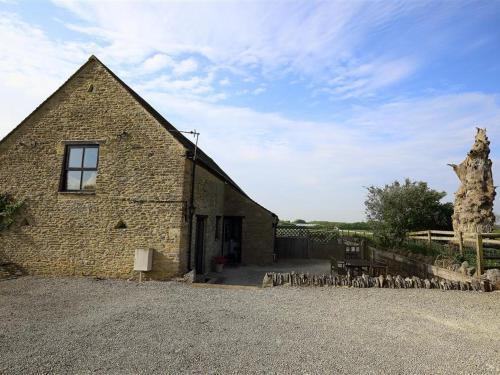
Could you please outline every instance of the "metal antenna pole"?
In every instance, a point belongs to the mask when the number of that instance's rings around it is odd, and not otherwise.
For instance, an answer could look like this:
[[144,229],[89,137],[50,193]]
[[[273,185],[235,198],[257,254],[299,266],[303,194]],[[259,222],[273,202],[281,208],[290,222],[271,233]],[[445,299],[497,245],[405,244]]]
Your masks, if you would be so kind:
[[167,130],[170,132],[176,132],[186,134],[192,134],[195,138],[194,149],[192,157],[192,174],[191,187],[190,200],[188,210],[189,214],[188,239],[187,264],[188,272],[192,270],[191,264],[192,244],[193,232],[194,222],[193,224],[195,210],[194,203],[194,197],[196,166],[198,147],[198,142],[200,133],[195,130],[190,131],[174,130]]
[[189,237],[188,252],[188,272],[192,270],[191,259],[192,240],[193,234],[195,206],[194,207],[195,189],[195,185],[196,167],[198,144],[199,134],[195,129],[192,134],[195,136],[195,146],[192,161],[193,161],[192,166],[191,192],[190,201],[189,212],[190,216],[189,220],[189,234],[188,239]]

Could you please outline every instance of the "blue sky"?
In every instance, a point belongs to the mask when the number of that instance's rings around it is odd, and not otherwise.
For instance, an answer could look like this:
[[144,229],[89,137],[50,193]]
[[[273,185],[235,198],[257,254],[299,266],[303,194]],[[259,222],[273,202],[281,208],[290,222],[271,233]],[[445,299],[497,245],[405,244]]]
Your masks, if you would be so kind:
[[331,220],[360,220],[364,218],[365,186],[380,185],[407,177],[427,181],[434,188],[448,192],[447,200],[452,200],[459,183],[446,163],[461,162],[472,143],[476,126],[486,127],[491,141],[495,178],[500,157],[497,146],[500,142],[500,1],[431,1],[229,2],[123,2],[85,1],[23,2],[0,0],[0,137],[4,136],[94,53],[98,57],[147,100],[179,129],[196,129],[201,132],[200,144],[252,197],[282,217]]

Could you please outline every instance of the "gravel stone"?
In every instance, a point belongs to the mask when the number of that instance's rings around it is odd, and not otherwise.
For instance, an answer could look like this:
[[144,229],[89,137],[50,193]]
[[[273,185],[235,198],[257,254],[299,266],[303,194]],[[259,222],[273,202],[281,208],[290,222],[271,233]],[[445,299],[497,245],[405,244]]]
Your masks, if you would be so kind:
[[372,374],[477,374],[500,373],[500,292],[487,293],[417,289],[371,289],[320,287],[297,288],[293,287],[266,288],[203,286],[171,282],[147,282],[143,283],[85,278],[55,278],[23,277],[0,282],[0,374],[87,373],[115,374],[144,373],[186,373],[215,374],[231,373]]

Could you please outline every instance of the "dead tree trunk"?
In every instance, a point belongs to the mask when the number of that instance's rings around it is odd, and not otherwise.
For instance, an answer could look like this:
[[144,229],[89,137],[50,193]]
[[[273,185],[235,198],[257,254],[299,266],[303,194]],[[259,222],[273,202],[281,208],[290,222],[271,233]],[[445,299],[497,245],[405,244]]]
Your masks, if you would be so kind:
[[492,232],[495,221],[495,216],[493,212],[493,202],[496,194],[492,174],[492,162],[489,158],[490,149],[488,140],[485,129],[478,128],[474,144],[464,161],[458,165],[450,164],[456,173],[461,183],[459,188],[455,194],[455,198],[453,220],[453,227],[455,232],[470,233]]

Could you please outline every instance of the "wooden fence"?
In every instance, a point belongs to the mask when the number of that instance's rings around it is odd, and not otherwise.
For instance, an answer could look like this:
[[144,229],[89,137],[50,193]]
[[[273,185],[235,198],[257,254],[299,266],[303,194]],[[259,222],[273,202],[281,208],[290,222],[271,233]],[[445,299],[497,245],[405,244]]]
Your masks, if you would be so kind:
[[292,258],[307,259],[311,258],[320,259],[329,259],[333,256],[339,258],[343,256],[345,249],[345,245],[340,239],[338,231],[320,230],[312,228],[296,227],[277,227],[276,240],[276,251],[279,258]]
[[484,255],[484,245],[500,246],[500,233],[464,233],[460,232],[456,233],[452,231],[426,230],[428,231],[409,232],[408,239],[424,241],[432,248],[432,241],[440,241],[457,244],[461,255],[464,255],[464,249],[466,244],[472,245],[475,249],[476,253],[476,269],[479,276],[484,272],[484,259],[500,260],[500,254],[498,251]]

